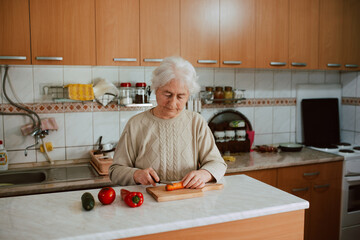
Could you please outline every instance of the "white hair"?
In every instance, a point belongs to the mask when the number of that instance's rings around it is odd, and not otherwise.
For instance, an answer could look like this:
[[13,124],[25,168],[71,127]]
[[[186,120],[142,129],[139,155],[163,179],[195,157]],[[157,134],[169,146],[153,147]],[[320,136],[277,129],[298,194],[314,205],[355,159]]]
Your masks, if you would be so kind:
[[189,90],[190,95],[196,94],[200,91],[200,87],[198,83],[197,84],[198,77],[197,77],[195,69],[190,62],[180,57],[174,57],[168,57],[163,60],[160,66],[156,68],[153,72],[152,77],[152,82],[151,89],[156,92],[157,89],[165,85],[169,82],[174,79],[182,81]]

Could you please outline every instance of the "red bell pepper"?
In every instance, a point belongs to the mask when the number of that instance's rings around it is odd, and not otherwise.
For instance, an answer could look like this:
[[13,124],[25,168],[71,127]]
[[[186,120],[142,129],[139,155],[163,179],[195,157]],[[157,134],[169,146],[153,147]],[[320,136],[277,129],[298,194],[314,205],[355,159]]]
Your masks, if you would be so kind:
[[121,189],[121,196],[122,198],[128,206],[133,207],[138,207],[142,205],[144,200],[143,195],[141,192],[131,192],[125,189]]

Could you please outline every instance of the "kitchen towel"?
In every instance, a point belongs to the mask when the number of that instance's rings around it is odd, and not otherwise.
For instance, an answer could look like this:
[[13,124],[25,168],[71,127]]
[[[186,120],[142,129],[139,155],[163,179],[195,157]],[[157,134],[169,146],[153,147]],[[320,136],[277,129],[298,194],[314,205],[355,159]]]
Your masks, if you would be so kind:
[[[41,129],[44,130],[58,130],[58,126],[56,122],[55,118],[46,118],[41,120]],[[33,124],[27,124],[21,127],[21,131],[23,135],[24,136],[28,135],[34,130],[33,128]]]
[[94,99],[94,95],[93,86],[92,84],[67,84],[69,85],[64,86],[68,88],[68,95],[69,99],[76,100],[85,101]]

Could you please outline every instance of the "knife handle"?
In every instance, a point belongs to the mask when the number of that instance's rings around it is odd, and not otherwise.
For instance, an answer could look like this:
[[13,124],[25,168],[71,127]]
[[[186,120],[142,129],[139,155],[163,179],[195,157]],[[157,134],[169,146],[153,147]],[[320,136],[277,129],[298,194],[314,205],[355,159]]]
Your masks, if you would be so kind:
[[210,190],[218,190],[223,188],[223,184],[205,184],[205,187],[203,188],[202,189],[203,192]]

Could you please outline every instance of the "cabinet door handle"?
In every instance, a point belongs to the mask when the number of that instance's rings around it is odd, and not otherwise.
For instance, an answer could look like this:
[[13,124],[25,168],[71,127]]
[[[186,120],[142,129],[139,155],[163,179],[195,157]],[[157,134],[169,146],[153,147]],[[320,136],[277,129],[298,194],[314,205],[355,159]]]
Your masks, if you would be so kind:
[[0,56],[0,60],[26,60],[26,56]]
[[146,58],[145,57],[144,62],[161,62],[164,60],[162,59],[154,59]]
[[234,65],[238,65],[242,64],[242,61],[223,61],[223,64]]
[[327,66],[330,67],[341,67],[341,64],[332,63],[328,63]]
[[355,64],[345,64],[345,67],[348,68],[356,68],[360,66],[356,64]]
[[293,62],[290,64],[293,66],[307,66],[307,63],[303,63]]
[[303,187],[305,188],[296,188],[292,189],[292,192],[299,192],[304,191],[308,191],[309,188],[307,187]]
[[196,62],[200,63],[205,64],[216,64],[217,62],[217,60],[199,60]]
[[316,176],[320,174],[320,172],[311,172],[309,173],[305,173],[302,175],[306,177],[307,176]]
[[113,58],[113,61],[116,62],[135,62],[138,60],[135,58]]
[[330,187],[330,184],[325,184],[323,185],[316,185],[315,184],[314,189],[326,188]]
[[270,62],[270,65],[273,66],[286,66],[286,62]]
[[36,57],[36,60],[43,60],[58,61],[62,61],[63,59],[63,57]]

